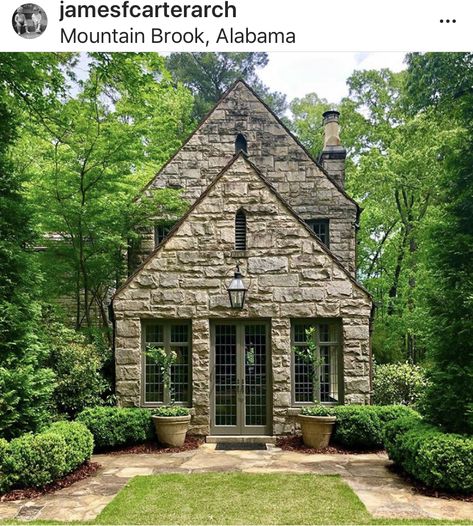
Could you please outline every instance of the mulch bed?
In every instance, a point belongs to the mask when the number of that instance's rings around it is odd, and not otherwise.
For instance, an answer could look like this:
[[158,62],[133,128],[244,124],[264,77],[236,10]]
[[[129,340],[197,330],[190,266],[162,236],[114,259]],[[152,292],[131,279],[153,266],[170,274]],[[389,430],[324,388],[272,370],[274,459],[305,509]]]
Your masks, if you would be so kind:
[[391,464],[388,469],[402,478],[412,486],[412,490],[416,493],[425,496],[451,500],[458,500],[468,502],[473,502],[473,494],[468,495],[433,489],[425,486],[420,482],[413,478],[408,474],[399,466],[395,464]]
[[101,466],[97,463],[88,461],[73,472],[52,483],[51,483],[40,489],[34,488],[15,489],[3,494],[0,494],[0,502],[31,499],[35,499],[43,495],[68,487],[77,482],[93,475]]
[[302,439],[302,436],[298,435],[291,435],[289,436],[279,437],[276,442],[276,446],[286,451],[291,451],[309,454],[342,454],[346,455],[351,454],[379,453],[384,451],[382,450],[352,450],[344,448],[340,446],[334,446],[332,445],[326,448],[318,449],[305,446]]
[[203,439],[187,436],[184,445],[181,447],[166,447],[154,442],[149,442],[142,444],[121,447],[111,450],[104,451],[100,453],[110,455],[139,454],[152,454],[173,453],[177,453],[196,449],[203,443]]

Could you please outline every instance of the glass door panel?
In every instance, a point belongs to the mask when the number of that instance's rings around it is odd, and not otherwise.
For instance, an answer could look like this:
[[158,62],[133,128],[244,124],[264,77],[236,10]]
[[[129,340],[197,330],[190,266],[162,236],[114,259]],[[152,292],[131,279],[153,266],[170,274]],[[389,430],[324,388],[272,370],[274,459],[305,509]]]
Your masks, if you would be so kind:
[[237,333],[235,325],[216,325],[215,328],[215,397],[215,426],[237,426]]
[[268,394],[267,382],[268,360],[268,325],[263,323],[239,322],[231,323],[216,323],[213,327],[213,383],[212,387],[213,399],[212,434],[266,434],[268,430],[267,400]]

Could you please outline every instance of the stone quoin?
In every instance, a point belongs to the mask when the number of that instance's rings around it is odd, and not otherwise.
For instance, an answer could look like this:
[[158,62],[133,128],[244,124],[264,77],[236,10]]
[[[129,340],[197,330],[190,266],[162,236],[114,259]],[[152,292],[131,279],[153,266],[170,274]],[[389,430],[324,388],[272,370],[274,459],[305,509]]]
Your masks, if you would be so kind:
[[[129,254],[130,276],[113,297],[115,333],[116,389],[120,405],[152,407],[171,402],[192,407],[191,433],[202,435],[277,435],[294,431],[294,417],[301,407],[316,400],[326,404],[370,404],[371,376],[370,322],[372,311],[371,295],[355,280],[355,245],[360,209],[344,190],[344,164],[346,153],[339,140],[338,111],[324,115],[325,143],[318,162],[312,158],[285,126],[242,80],[232,86],[186,142],[141,193],[140,199],[150,198],[158,188],[181,188],[181,196],[191,206],[182,218],[155,218],[157,227],[140,229],[141,241]],[[149,345],[176,352],[177,360],[172,367],[170,388],[163,385],[160,370],[145,351]],[[246,291],[242,308],[232,308],[227,290],[238,264]],[[318,351],[317,360],[304,359],[308,338],[314,338]]]

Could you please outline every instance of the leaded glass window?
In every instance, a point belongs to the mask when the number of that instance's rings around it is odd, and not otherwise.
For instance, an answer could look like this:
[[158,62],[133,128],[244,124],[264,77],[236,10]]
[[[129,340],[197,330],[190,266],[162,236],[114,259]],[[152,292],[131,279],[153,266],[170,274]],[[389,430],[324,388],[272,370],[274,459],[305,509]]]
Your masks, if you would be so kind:
[[167,236],[174,225],[176,221],[167,221],[163,222],[158,223],[160,224],[155,225],[154,231],[154,235],[155,247],[159,245],[166,237]]
[[311,219],[306,221],[309,226],[314,232],[319,239],[328,247],[330,246],[330,238],[329,223],[329,219]]
[[[303,321],[294,321],[292,326],[293,356],[293,401],[297,404],[310,404],[316,401],[324,403],[339,403],[339,334],[340,326],[336,323],[330,323]],[[295,349],[307,350],[307,332],[311,327],[315,328],[315,340],[319,355],[313,363]]]
[[174,351],[177,357],[175,363],[171,365],[170,378],[170,388],[164,386],[160,367],[144,352],[144,403],[161,403],[168,404],[172,402],[184,404],[190,403],[191,343],[190,323],[178,321],[169,322],[148,322],[144,323],[145,349],[149,347],[162,348],[168,354]]

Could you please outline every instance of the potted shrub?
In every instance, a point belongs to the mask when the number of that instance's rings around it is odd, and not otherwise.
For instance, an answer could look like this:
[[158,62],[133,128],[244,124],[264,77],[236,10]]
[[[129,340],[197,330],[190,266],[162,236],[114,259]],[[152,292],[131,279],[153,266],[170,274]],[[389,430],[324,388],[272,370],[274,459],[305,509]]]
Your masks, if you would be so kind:
[[298,420],[301,426],[303,440],[305,445],[316,449],[326,448],[329,444],[336,418],[333,413],[333,408],[320,405],[309,406],[302,408],[301,412],[298,416]]
[[161,444],[173,447],[180,447],[184,445],[185,440],[191,417],[189,409],[181,406],[165,406],[157,408],[157,409],[152,417],[155,427],[158,440]]
[[164,386],[170,392],[170,405],[158,407],[152,417],[159,443],[173,447],[180,447],[184,444],[191,417],[189,409],[184,407],[175,405],[173,390],[171,384],[171,368],[177,359],[177,355],[174,350],[168,353],[162,348],[149,347],[147,351],[147,355],[159,368]]
[[305,445],[316,449],[326,448],[328,446],[336,419],[332,408],[324,406],[317,402],[318,393],[320,392],[320,367],[323,363],[320,358],[320,355],[316,340],[316,331],[315,327],[309,327],[306,331],[306,346],[293,348],[293,351],[302,361],[311,366],[311,379],[313,386],[313,397],[314,405],[302,408],[301,413],[296,417],[301,427],[303,440]]

